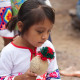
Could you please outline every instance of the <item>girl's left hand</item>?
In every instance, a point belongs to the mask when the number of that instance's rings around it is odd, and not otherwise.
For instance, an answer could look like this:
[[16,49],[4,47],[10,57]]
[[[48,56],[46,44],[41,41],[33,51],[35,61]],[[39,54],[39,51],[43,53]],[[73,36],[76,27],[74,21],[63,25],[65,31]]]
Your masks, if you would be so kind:
[[19,75],[14,78],[14,80],[36,80],[37,74],[33,73],[29,70],[23,74]]
[[36,77],[35,76],[37,77],[38,75],[30,71],[30,69],[28,69],[28,71],[24,73],[26,76]]

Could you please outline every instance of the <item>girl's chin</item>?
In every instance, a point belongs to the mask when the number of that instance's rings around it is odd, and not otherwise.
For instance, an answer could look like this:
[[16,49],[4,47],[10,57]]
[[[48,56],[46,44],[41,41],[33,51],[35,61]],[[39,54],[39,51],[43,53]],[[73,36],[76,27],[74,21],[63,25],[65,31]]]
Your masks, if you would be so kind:
[[41,44],[40,44],[36,47],[41,47],[43,45]]
[[43,43],[39,43],[34,46],[35,47],[40,47],[44,44]]

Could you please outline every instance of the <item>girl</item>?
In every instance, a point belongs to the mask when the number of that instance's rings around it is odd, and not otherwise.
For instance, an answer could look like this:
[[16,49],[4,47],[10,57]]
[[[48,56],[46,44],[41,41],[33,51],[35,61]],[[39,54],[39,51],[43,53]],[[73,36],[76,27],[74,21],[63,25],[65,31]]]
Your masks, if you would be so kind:
[[11,32],[7,29],[6,28],[6,24],[8,23],[12,16],[11,5],[11,4],[10,0],[0,0],[0,36],[3,37],[4,41],[4,46],[8,44],[10,42],[11,42],[14,36],[14,32],[13,31]]
[[[12,12],[14,17],[15,16],[17,15],[21,5],[24,4],[22,3],[28,0],[11,0],[12,8]],[[51,7],[51,4],[49,0],[43,0],[45,3]],[[18,33],[18,27],[16,25],[16,28],[14,30],[14,34],[17,35]],[[51,37],[50,34],[48,40],[52,42],[51,39]]]
[[18,29],[20,33],[20,36],[12,42],[10,43],[5,47],[3,49],[1,53],[0,64],[1,64],[0,67],[0,75],[1,80],[5,79],[6,80],[37,80],[35,79],[40,80],[61,80],[60,77],[58,68],[56,60],[56,52],[55,54],[55,58],[50,61],[49,59],[48,63],[49,61],[49,66],[47,72],[43,75],[38,75],[34,73],[31,72],[29,68],[30,66],[30,62],[35,55],[36,57],[36,52],[41,51],[39,50],[43,47],[50,47],[55,51],[53,46],[51,42],[47,40],[54,23],[55,19],[55,14],[52,8],[47,5],[44,2],[43,4],[43,0],[28,0],[24,2],[21,7],[19,11],[17,16],[12,18],[8,25],[9,30],[12,31],[12,30],[16,24],[17,22]]

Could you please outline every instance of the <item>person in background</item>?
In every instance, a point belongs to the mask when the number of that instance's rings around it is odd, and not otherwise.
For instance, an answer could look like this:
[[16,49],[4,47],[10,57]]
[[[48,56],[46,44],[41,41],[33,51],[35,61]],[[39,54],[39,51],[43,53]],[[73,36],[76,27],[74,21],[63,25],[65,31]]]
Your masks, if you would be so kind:
[[8,23],[12,16],[11,4],[10,0],[0,0],[0,36],[3,37],[4,42],[4,46],[8,44],[10,42],[11,42],[14,36],[14,32],[12,31],[11,33],[6,27],[7,22]]
[[71,19],[71,24],[74,29],[76,29],[80,30],[80,0],[78,0],[77,5],[76,3],[76,8],[74,9],[69,10],[69,14],[72,20]]
[[78,0],[76,7],[76,14],[79,19],[80,19],[80,0]]
[[[13,30],[11,29],[17,25],[18,29],[20,33],[19,37],[13,41],[3,48],[2,53],[1,51],[0,64],[0,79],[3,80],[61,80],[59,73],[58,67],[56,59],[56,53],[52,43],[48,40],[47,40],[52,29],[55,21],[55,13],[53,9],[49,6],[44,3],[43,0],[28,0],[24,2],[20,8],[17,16],[13,17],[9,22],[8,24],[8,28],[11,32]],[[48,65],[48,70],[42,75],[38,75],[34,73],[31,72],[29,68],[30,68],[30,61],[36,56],[38,51],[40,51],[42,47],[49,47],[53,49],[54,53],[54,58],[52,60],[48,60],[49,66]]]

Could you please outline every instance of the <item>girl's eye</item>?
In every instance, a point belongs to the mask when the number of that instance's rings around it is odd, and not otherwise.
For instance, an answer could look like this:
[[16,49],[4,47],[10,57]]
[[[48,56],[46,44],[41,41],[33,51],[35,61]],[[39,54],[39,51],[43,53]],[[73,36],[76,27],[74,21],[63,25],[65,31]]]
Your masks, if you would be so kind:
[[39,33],[43,33],[43,31],[36,31]]

